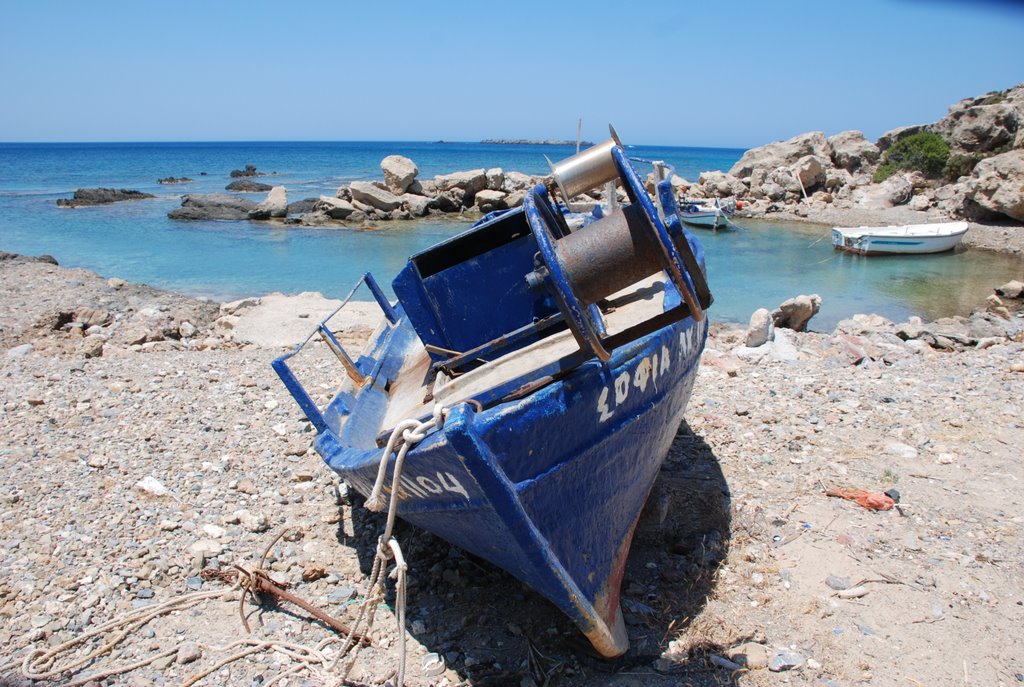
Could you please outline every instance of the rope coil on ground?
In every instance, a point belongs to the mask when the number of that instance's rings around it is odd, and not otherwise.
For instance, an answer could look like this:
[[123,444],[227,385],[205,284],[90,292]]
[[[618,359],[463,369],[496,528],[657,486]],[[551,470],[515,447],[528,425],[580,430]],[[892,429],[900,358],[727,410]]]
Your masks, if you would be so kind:
[[[432,430],[442,428],[449,411],[438,403],[427,421],[406,420],[395,427],[381,460],[376,482],[366,505],[369,510],[383,510],[383,493],[388,464],[397,444],[401,440],[392,474],[387,520],[384,531],[378,541],[367,594],[352,627],[348,630],[337,658],[329,659],[323,651],[339,639],[329,638],[312,647],[287,642],[246,637],[222,646],[200,645],[213,652],[224,652],[244,647],[182,682],[182,687],[189,687],[231,663],[251,654],[271,650],[281,653],[299,664],[276,676],[264,687],[269,687],[292,675],[307,670],[324,684],[346,684],[358,652],[353,652],[340,680],[330,675],[342,658],[358,645],[362,644],[372,628],[377,607],[385,598],[385,577],[395,580],[395,609],[399,635],[399,665],[396,683],[400,687],[404,684],[406,653],[405,627],[408,565],[397,540],[392,536],[400,492],[399,481],[406,454]],[[29,680],[52,680],[71,674],[113,650],[133,633],[158,616],[185,609],[205,600],[221,597],[240,590],[243,599],[260,591],[263,578],[269,579],[262,570],[262,563],[276,539],[264,552],[259,568],[253,569],[235,566],[237,576],[228,590],[194,592],[112,619],[52,648],[31,650],[20,662],[22,675]],[[76,687],[141,668],[176,653],[181,648],[177,645],[149,657],[103,670],[63,683],[65,687]],[[57,664],[59,658],[101,636],[103,645],[63,665]],[[387,575],[388,562],[394,558],[395,568]],[[359,627],[364,621],[366,630],[360,634]],[[226,582],[230,579],[222,575],[216,578]]]
[[[132,633],[160,615],[189,607],[204,600],[219,597],[236,589],[237,584],[232,589],[192,593],[132,612],[120,618],[112,619],[50,649],[34,649],[25,656],[21,663],[21,674],[29,680],[42,680],[53,679],[75,671],[101,656],[110,652]],[[65,683],[65,687],[73,687],[127,672],[145,666],[177,651],[176,647],[142,660],[108,669]],[[115,632],[103,645],[84,656],[65,665],[55,666],[59,657],[97,637],[109,632]]]

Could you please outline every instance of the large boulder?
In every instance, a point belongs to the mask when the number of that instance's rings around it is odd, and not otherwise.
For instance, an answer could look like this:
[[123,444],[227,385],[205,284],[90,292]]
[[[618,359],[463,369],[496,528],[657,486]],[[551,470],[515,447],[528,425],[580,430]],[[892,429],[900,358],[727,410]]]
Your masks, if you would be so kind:
[[380,188],[371,182],[359,181],[354,181],[348,187],[353,199],[354,200],[387,213],[400,207],[402,203],[401,199],[388,191]]
[[751,348],[755,348],[764,344],[773,339],[774,333],[774,323],[770,312],[764,308],[760,308],[752,314],[746,335],[745,342],[746,347]]
[[385,184],[390,192],[396,195],[401,195],[407,192],[415,180],[419,172],[418,168],[412,160],[406,157],[398,155],[389,155],[380,162]]
[[355,211],[355,207],[349,202],[343,199],[329,196],[321,195],[313,209],[314,212],[322,213],[333,219],[341,220],[346,219]]
[[732,176],[742,179],[749,177],[757,169],[772,169],[791,166],[804,156],[813,155],[829,159],[831,155],[831,147],[823,132],[810,132],[801,134],[786,141],[772,143],[748,150],[729,171]]
[[1024,84],[1004,92],[996,92],[963,100],[951,107],[945,117],[934,124],[931,129],[942,136],[950,144],[951,154],[973,155],[991,153],[1013,145],[1024,128]]
[[290,215],[295,215],[312,212],[319,201],[319,199],[310,197],[288,203],[287,214]]
[[792,173],[798,180],[802,186],[802,190],[809,193],[818,186],[824,184],[826,180],[826,167],[829,163],[829,161],[814,155],[808,155],[799,159],[791,168]]
[[184,196],[181,207],[168,213],[169,219],[182,220],[244,220],[249,218],[249,213],[257,207],[254,201],[229,194],[215,193],[213,194],[189,194]]
[[255,207],[249,214],[249,219],[264,220],[271,218],[283,218],[287,216],[288,212],[288,202],[286,188],[283,186],[276,186],[271,189],[266,198]]
[[411,193],[407,193],[400,196],[404,207],[412,216],[421,217],[427,214],[429,210],[435,203],[435,199],[421,195]]
[[501,191],[504,183],[505,175],[503,169],[499,167],[495,168],[487,169],[485,173],[487,186],[485,187],[489,190],[496,191]]
[[786,300],[772,314],[772,318],[775,328],[787,328],[796,331],[804,331],[810,319],[819,312],[821,304],[821,297],[817,294],[802,295]]
[[485,189],[475,193],[475,202],[480,212],[486,213],[507,208],[506,197],[505,193],[495,190]]
[[853,202],[864,209],[884,209],[907,203],[911,198],[913,191],[913,185],[908,174],[894,174],[880,184],[872,184],[868,186],[856,189],[853,194]]
[[464,191],[466,195],[473,196],[478,192],[487,188],[487,177],[486,170],[482,169],[477,169],[436,176],[434,180],[438,191],[443,192],[458,189]]
[[980,161],[975,167],[972,178],[965,185],[965,195],[968,200],[989,212],[1001,214],[1024,223],[1024,150],[1016,149]]
[[773,185],[776,185],[782,189],[784,193],[794,194],[792,196],[798,196],[802,193],[800,183],[797,178],[794,170],[791,168],[780,167],[769,172],[764,182],[764,186],[769,188]]
[[536,182],[533,177],[523,173],[515,171],[504,172],[504,179],[500,190],[510,193],[521,191],[526,191],[531,188]]
[[130,200],[136,200],[156,197],[154,195],[130,189],[96,188],[83,188],[75,191],[72,199],[61,198],[56,201],[58,207],[79,207],[99,205]]
[[831,160],[835,166],[851,172],[874,163],[880,158],[879,147],[866,140],[862,131],[851,130],[842,132],[833,136],[828,139],[832,152]]

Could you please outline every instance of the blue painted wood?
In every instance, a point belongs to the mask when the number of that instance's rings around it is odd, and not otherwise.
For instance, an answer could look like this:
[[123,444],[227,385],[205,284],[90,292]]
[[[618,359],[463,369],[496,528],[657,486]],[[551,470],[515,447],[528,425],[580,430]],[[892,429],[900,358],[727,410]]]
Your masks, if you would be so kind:
[[[409,451],[401,480],[398,516],[499,566],[530,585],[573,619],[599,652],[612,657],[627,651],[628,643],[619,605],[620,585],[636,521],[683,416],[707,334],[707,319],[665,319],[665,326],[618,342],[604,363],[588,351],[529,373],[477,398],[483,405],[461,403],[452,408],[445,424]],[[520,288],[513,273],[497,262],[513,261],[520,281],[534,268],[530,235],[517,235],[493,223],[523,223],[521,209],[494,216],[453,244],[458,261],[430,251],[413,258],[393,284],[401,302],[394,308],[395,323],[383,329],[369,347],[369,383],[350,393],[336,396],[317,423],[316,448],[328,465],[365,496],[371,491],[382,453],[376,444],[390,400],[388,385],[405,362],[427,342],[481,344],[530,324],[539,302],[549,315],[554,308],[549,297]],[[273,364],[312,420],[319,415],[281,358]],[[666,223],[665,230],[685,238],[703,272],[703,255],[699,242],[675,220]],[[665,311],[683,308],[679,290],[670,279],[665,285]],[[508,399],[512,386],[547,380],[520,397]],[[495,302],[495,288],[515,286],[500,308]],[[480,250],[487,236],[498,237],[493,250]],[[474,331],[471,318],[483,318],[484,333]],[[692,274],[684,282],[693,289]]]

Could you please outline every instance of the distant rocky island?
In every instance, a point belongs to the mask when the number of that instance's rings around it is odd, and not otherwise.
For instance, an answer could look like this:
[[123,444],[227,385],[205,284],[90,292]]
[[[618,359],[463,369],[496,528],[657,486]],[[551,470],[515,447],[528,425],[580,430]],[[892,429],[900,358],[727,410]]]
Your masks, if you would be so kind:
[[[486,139],[479,142],[483,144],[508,145],[558,145],[563,146],[576,144],[576,140],[568,140],[550,139],[546,140],[532,139]],[[589,147],[594,145],[592,141],[580,141],[580,147]]]

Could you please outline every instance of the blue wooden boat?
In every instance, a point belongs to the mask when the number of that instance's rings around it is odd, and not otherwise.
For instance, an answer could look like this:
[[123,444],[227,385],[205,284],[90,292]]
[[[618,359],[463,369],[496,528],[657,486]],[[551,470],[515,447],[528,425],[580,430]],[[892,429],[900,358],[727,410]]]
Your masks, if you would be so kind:
[[[378,475],[391,470],[386,492],[397,490],[397,516],[507,570],[569,614],[601,655],[614,658],[629,649],[618,598],[629,546],[638,517],[684,414],[707,335],[706,309],[710,304],[700,243],[682,227],[669,180],[658,183],[655,197],[649,195],[613,131],[613,137],[554,166],[550,179],[529,191],[521,208],[489,214],[469,230],[411,257],[392,283],[398,302],[390,303],[369,273],[363,279],[385,316],[360,357],[352,358],[340,345],[327,317],[316,331],[348,372],[333,398],[321,409],[298,380],[296,356],[309,341],[272,364],[317,431],[316,448],[327,464],[363,495],[370,495]],[[621,182],[631,202],[608,210],[597,204],[589,214],[568,213],[568,198],[613,181]],[[394,447],[402,443],[401,430],[418,424],[422,431],[409,441],[396,485]]]

